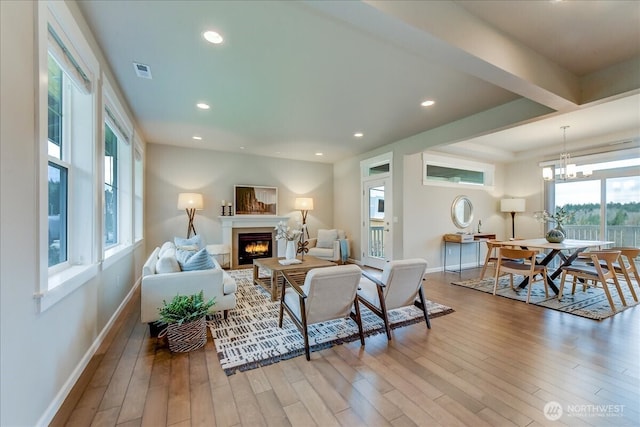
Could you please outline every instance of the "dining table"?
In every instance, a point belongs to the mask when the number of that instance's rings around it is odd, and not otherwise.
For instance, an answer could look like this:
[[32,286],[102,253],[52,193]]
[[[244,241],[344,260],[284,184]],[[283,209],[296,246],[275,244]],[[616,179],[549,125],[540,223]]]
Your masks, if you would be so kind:
[[[494,245],[501,246],[519,247],[523,249],[538,249],[545,253],[543,258],[535,263],[542,265],[548,266],[554,258],[558,257],[560,260],[560,264],[556,270],[546,276],[548,286],[558,295],[559,290],[554,281],[562,272],[563,267],[571,265],[578,257],[578,255],[588,249],[595,248],[601,248],[616,243],[612,241],[565,239],[559,243],[553,243],[549,242],[544,238],[537,238],[535,239],[521,239],[495,242]],[[528,284],[530,278],[526,277],[519,285],[520,288],[525,288]]]

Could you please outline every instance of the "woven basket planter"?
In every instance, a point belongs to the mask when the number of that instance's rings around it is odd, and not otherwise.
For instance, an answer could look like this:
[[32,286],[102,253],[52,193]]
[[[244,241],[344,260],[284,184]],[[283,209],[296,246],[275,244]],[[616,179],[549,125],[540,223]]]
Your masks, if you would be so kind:
[[173,352],[189,352],[200,348],[205,345],[207,340],[206,321],[205,317],[200,318],[202,319],[180,325],[176,324],[169,324],[166,330],[166,334],[168,341],[170,350]]

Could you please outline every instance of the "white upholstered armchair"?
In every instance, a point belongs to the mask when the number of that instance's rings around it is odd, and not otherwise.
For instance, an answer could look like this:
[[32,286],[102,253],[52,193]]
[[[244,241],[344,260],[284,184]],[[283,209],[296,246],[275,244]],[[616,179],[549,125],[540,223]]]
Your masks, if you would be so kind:
[[308,255],[334,262],[343,263],[347,261],[349,256],[349,242],[346,237],[344,230],[334,229],[319,229],[318,232],[317,237],[308,239],[308,249],[309,247]]

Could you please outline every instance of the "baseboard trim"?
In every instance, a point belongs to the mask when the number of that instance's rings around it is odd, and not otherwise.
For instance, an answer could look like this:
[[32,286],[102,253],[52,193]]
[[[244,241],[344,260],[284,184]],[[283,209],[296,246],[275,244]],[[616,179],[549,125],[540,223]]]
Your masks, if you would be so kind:
[[94,341],[64,384],[35,425],[44,427],[49,426],[60,409],[76,383],[84,371],[111,329],[114,325],[116,320],[121,314],[126,306],[132,298],[135,292],[141,283],[141,277],[139,277],[125,298],[111,317],[103,329],[98,335]]

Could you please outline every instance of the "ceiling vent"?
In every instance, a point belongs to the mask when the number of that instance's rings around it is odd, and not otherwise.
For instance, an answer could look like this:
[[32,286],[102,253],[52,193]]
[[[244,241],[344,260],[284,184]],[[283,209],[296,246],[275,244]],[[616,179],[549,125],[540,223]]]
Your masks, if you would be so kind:
[[151,79],[152,79],[151,71],[149,66],[144,64],[134,62],[133,65],[137,76],[142,78]]

